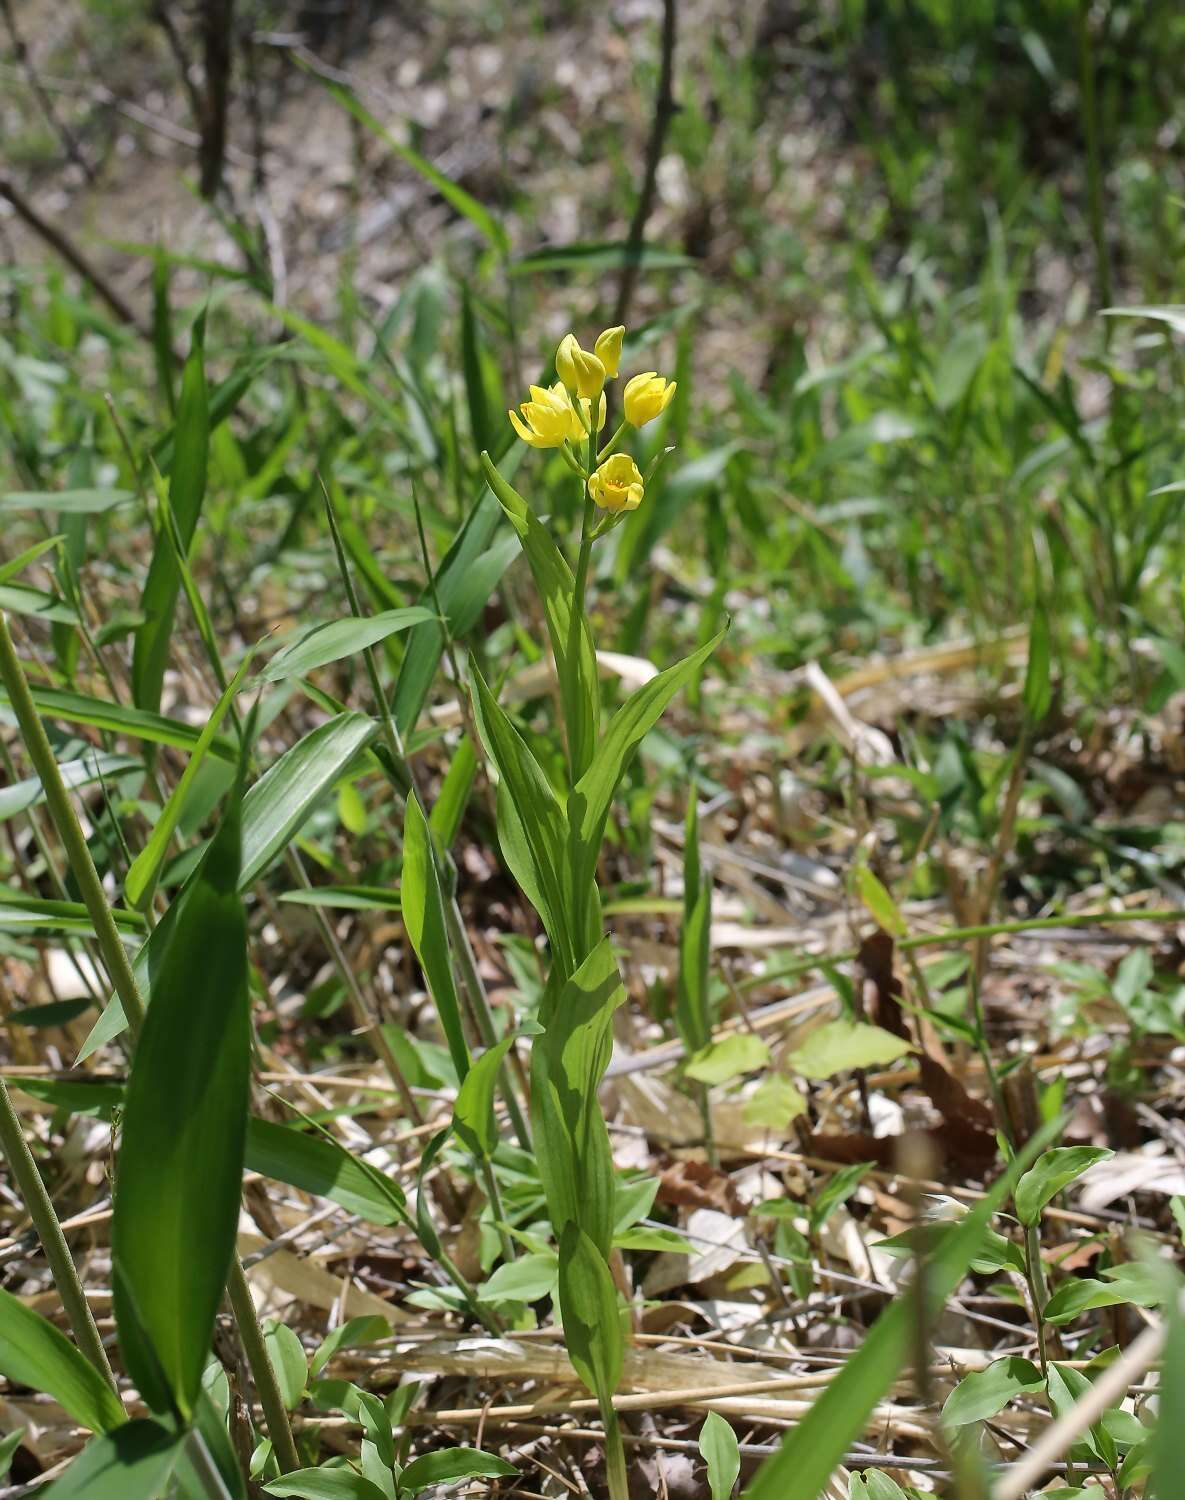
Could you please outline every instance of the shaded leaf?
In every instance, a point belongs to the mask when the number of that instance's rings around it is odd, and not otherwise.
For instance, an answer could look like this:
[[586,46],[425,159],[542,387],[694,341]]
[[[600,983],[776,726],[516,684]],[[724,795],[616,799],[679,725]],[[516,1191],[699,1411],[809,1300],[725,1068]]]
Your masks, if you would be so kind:
[[95,1432],[107,1432],[126,1421],[125,1409],[107,1381],[71,1341],[50,1322],[7,1291],[0,1289],[0,1373],[9,1381],[50,1395],[76,1423]]

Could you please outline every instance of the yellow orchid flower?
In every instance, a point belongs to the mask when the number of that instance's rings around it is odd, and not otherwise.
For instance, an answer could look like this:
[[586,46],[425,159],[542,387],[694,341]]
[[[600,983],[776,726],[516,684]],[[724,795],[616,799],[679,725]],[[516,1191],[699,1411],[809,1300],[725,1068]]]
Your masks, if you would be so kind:
[[652,371],[636,375],[629,380],[624,389],[624,410],[626,421],[635,427],[640,427],[660,415],[669,405],[675,394],[678,385]]
[[619,325],[603,331],[594,343],[594,353],[600,359],[608,378],[614,378],[618,375],[625,329],[624,325]]
[[530,388],[530,400],[520,404],[521,416],[512,410],[507,413],[517,434],[523,441],[536,448],[552,448],[561,446],[565,441],[584,436],[584,431],[562,384],[549,390],[532,384]]
[[561,342],[557,351],[555,363],[560,380],[570,392],[575,392],[579,398],[593,400],[600,394],[605,382],[606,368],[596,354],[589,353],[581,348],[574,334],[568,333]]
[[588,492],[598,506],[615,514],[636,509],[641,504],[644,492],[642,475],[633,459],[628,454],[621,453],[610,456],[593,474],[588,481]]

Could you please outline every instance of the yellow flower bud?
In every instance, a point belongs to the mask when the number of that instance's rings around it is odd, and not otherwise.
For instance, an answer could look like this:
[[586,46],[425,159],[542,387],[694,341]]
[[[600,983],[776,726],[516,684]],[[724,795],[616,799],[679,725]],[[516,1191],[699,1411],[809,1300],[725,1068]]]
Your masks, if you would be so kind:
[[584,430],[567,394],[561,384],[549,390],[536,386],[530,386],[530,400],[520,405],[521,416],[512,410],[507,414],[517,434],[523,441],[536,448],[552,448],[561,446],[565,440],[578,440],[584,436]]
[[556,354],[556,370],[564,386],[570,391],[585,399],[595,399],[603,389],[606,374],[605,367],[597,355],[588,353],[580,347],[574,335],[569,333],[562,340]]
[[635,462],[628,454],[619,453],[611,456],[593,473],[588,482],[588,490],[591,497],[598,506],[613,513],[634,510],[641,504],[643,497],[643,478]]
[[669,405],[675,394],[677,387],[675,382],[669,382],[663,377],[654,372],[646,372],[632,377],[624,387],[624,411],[626,420],[634,427],[640,427],[660,415]]
[[624,324],[604,330],[594,343],[594,353],[601,360],[608,378],[614,378],[618,375],[625,329]]

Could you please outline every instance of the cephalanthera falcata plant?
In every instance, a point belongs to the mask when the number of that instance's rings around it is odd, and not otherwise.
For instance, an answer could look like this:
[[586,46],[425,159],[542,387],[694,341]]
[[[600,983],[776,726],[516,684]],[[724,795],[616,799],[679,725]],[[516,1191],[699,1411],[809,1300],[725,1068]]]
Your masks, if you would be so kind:
[[624,385],[622,422],[604,444],[607,381],[618,376],[625,328],[603,331],[590,353],[569,333],[556,351],[557,382],[549,388],[535,386],[511,421],[524,443],[558,451],[580,484],[582,521],[573,563],[550,530],[483,452],[486,477],[522,542],[542,604],[559,683],[566,746],[567,790],[561,797],[475,667],[472,672],[474,714],[486,754],[497,774],[498,833],[506,862],[542,921],[549,942],[550,962],[532,1054],[530,1095],[533,1143],[560,1256],[559,1300],[569,1354],[578,1373],[598,1399],[607,1435],[610,1491],[615,1500],[627,1495],[623,1448],[612,1398],[621,1376],[624,1350],[621,1307],[610,1266],[614,1176],[608,1135],[596,1094],[610,1057],[612,1016],[626,996],[610,940],[604,930],[596,877],[599,853],[612,799],[631,757],[677,691],[699,671],[721,636],[640,687],[603,724],[595,649],[586,600],[592,547],[645,501],[646,479],[624,447],[632,431],[662,414],[674,396],[675,385],[652,371],[636,375]]

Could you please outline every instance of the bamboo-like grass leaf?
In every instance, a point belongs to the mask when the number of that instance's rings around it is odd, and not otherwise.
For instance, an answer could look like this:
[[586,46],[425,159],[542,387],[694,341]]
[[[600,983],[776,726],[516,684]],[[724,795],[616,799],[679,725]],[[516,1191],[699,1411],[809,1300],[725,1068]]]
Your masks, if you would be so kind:
[[320,1468],[299,1470],[264,1486],[264,1493],[279,1497],[289,1497],[293,1500],[389,1500],[389,1496],[377,1484],[351,1469],[343,1468],[333,1469]]
[[137,499],[133,491],[114,488],[80,488],[60,491],[8,491],[0,496],[0,511],[13,511],[30,510],[75,515],[87,515],[103,513]]
[[430,829],[417,799],[413,795],[406,803],[403,861],[400,896],[403,921],[410,941],[426,977],[458,1077],[463,1081],[469,1070],[470,1062],[450,956],[443,903]]
[[396,633],[436,618],[429,609],[418,605],[390,610],[363,618],[352,617],[323,623],[314,627],[297,641],[278,652],[260,674],[262,680],[272,682],[303,674],[361,651]]
[[123,1406],[107,1381],[74,1344],[50,1322],[7,1291],[0,1289],[0,1374],[13,1383],[40,1391],[52,1397],[76,1423],[95,1432],[107,1432],[127,1421]]
[[250,1170],[310,1193],[328,1198],[372,1224],[386,1225],[400,1221],[403,1194],[397,1183],[385,1176],[383,1189],[373,1180],[378,1168],[361,1166],[343,1146],[337,1146],[324,1137],[308,1135],[295,1128],[252,1116],[247,1127],[246,1164]]
[[378,727],[366,714],[352,712],[341,714],[309,733],[283,754],[248,791],[242,807],[242,865],[239,889],[245,890],[263,873],[307,819],[315,806],[373,739]]
[[[169,502],[182,547],[188,548],[195,531],[206,488],[211,421],[204,365],[204,314],[195,322],[191,349],[183,374],[170,473]],[[138,708],[157,711],[168,658],[174,613],[181,580],[171,541],[163,529],[157,538],[141,600],[144,622],[137,630],[133,654],[132,681],[134,703]]]
[[480,451],[487,449],[492,441],[491,412],[484,371],[480,329],[478,324],[471,291],[467,283],[462,283],[460,332],[462,364],[471,431],[475,447]]
[[852,1441],[860,1435],[877,1401],[885,1394],[916,1346],[918,1320],[928,1328],[957,1287],[981,1247],[992,1215],[1001,1207],[1023,1171],[1057,1130],[1061,1122],[1051,1122],[1031,1141],[973,1209],[945,1236],[926,1268],[922,1303],[916,1289],[893,1300],[877,1319],[860,1347],[773,1456],[767,1459],[744,1492],[744,1500],[817,1500]]
[[188,794],[248,668],[251,659],[248,655],[214,707],[200,735],[182,775],[153,826],[149,839],[132,864],[125,879],[125,895],[133,908],[143,912],[152,900],[169,845],[181,815]]
[[[480,495],[448,549],[420,602],[440,611],[454,640],[462,638],[474,626],[503,573],[520,550],[517,540],[511,533],[494,540],[503,512],[488,485],[483,485]],[[407,736],[414,729],[438,669],[445,646],[445,626],[437,620],[417,626],[411,633],[392,699],[392,709],[402,735]],[[512,475],[522,455],[515,450],[503,460],[505,469]]]
[[56,1500],[158,1500],[182,1453],[184,1437],[155,1421],[139,1419],[125,1424],[110,1433],[92,1439],[48,1492]]
[[575,584],[571,568],[557,547],[548,529],[538,520],[526,502],[501,475],[485,451],[481,458],[488,482],[521,541],[543,608],[559,679],[573,781],[579,781],[592,762],[599,730],[600,693],[595,652],[587,618],[582,611],[573,636],[572,617]]
[[127,1089],[112,1222],[113,1289],[117,1324],[126,1367],[152,1410],[190,1416],[197,1400],[237,1229],[246,1133],[250,1066],[250,1039],[245,916],[238,890],[240,867],[240,802],[236,794],[185,901],[184,920],[174,926],[159,966],[156,994],[141,1033]]
[[[155,712],[127,707],[68,690],[31,686],[32,696],[39,713],[43,718],[81,724],[148,743],[161,744],[192,753],[201,737],[199,729]],[[237,751],[231,740],[215,739],[210,748],[219,758],[233,763],[237,758]],[[0,703],[8,704],[7,695],[0,691]]]
[[[142,769],[141,761],[126,754],[91,751],[77,759],[59,763],[58,769],[67,788],[74,789],[118,776],[129,771]],[[38,805],[44,800],[44,791],[39,777],[33,776],[13,783],[0,790],[0,822]]]
[[[311,732],[282,755],[249,791],[241,808],[241,861],[239,891],[246,890],[270,865],[308,817],[322,797],[375,736],[378,726],[365,714],[344,712]],[[200,864],[141,948],[132,966],[145,1001],[151,1001],[163,959],[174,933],[184,925],[187,907],[201,871]],[[113,996],[78,1053],[78,1063],[123,1032],[127,1024],[119,998]]]

